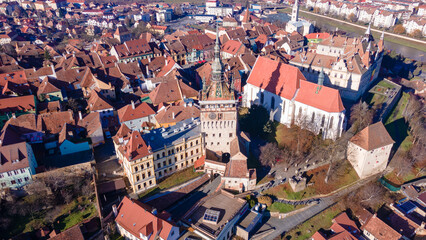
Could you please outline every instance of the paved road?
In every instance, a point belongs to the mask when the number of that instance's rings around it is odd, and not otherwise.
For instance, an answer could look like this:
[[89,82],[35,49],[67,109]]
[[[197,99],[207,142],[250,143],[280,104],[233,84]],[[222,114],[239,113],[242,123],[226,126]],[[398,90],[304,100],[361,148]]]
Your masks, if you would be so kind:
[[318,204],[310,206],[307,210],[303,211],[291,216],[287,217],[283,219],[274,218],[270,218],[268,222],[271,226],[275,227],[275,231],[274,231],[269,235],[264,237],[263,239],[268,240],[268,239],[272,240],[278,237],[283,233],[288,231],[300,224],[306,221],[319,213],[323,211],[334,203],[334,200],[331,198],[325,198]]
[[322,198],[319,204],[313,205],[305,210],[296,214],[282,219],[275,218],[271,218],[266,222],[277,229],[263,239],[274,239],[280,236],[284,233],[290,230],[300,224],[306,221],[324,210],[335,203],[339,198],[352,191],[354,191],[366,183],[372,180],[377,178],[377,175],[358,181],[357,183],[339,191],[330,196]]
[[198,201],[209,194],[213,193],[218,187],[219,186],[221,181],[221,177],[220,176],[216,178],[211,182],[209,182],[203,186],[198,190],[194,191],[193,193],[189,194],[183,199],[166,210],[167,211],[172,215],[175,220],[178,220],[183,217],[184,214]]

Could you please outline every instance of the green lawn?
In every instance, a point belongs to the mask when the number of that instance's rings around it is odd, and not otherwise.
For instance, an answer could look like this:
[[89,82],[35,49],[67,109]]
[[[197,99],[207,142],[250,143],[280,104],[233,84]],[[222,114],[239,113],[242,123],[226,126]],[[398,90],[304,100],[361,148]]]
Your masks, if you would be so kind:
[[194,172],[193,168],[191,167],[184,170],[177,172],[166,178],[159,183],[158,183],[156,187],[147,190],[139,194],[139,198],[149,197],[154,195],[166,189],[182,184],[203,174],[202,172]]
[[97,211],[95,205],[88,199],[86,199],[80,203],[76,200],[71,203],[64,208],[61,215],[55,220],[54,227],[56,230],[63,231],[83,221],[84,220],[89,219],[97,215]]
[[268,206],[268,210],[272,212],[276,212],[285,213],[291,212],[295,210],[299,209],[306,206],[304,205],[298,205],[296,206],[288,204],[278,202],[274,202],[269,208]]
[[381,81],[376,85],[381,86],[387,88],[391,88],[391,89],[395,87],[393,84],[391,84],[384,80]]
[[412,138],[409,133],[408,126],[403,116],[403,113],[408,103],[409,97],[408,93],[403,92],[401,98],[396,106],[385,122],[385,126],[391,137],[396,142],[395,147],[402,147],[403,150],[407,151],[411,148],[412,144]]
[[286,233],[282,239],[289,240],[304,240],[308,239],[317,231],[322,228],[325,229],[329,228],[332,224],[332,219],[340,213],[343,209],[336,205],[327,209],[315,216],[301,224],[297,226],[293,229]]
[[389,124],[395,121],[403,118],[403,116],[402,115],[407,105],[409,98],[410,97],[408,93],[404,92],[403,92],[400,100],[395,108],[389,116],[385,123],[385,125]]

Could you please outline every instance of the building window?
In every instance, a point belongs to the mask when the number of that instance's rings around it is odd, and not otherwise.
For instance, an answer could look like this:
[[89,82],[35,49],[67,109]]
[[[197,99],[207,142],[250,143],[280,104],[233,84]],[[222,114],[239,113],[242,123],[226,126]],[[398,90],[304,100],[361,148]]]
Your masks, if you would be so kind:
[[315,119],[315,112],[313,112],[312,115],[311,122],[313,123]]
[[169,166],[171,163],[171,159],[168,160]]
[[157,166],[159,168],[161,168],[161,163],[158,163]]
[[149,170],[148,175],[149,178],[151,176],[151,172]]
[[322,118],[321,123],[321,127],[324,127],[325,119],[325,115],[323,115]]
[[333,126],[333,121],[334,117],[332,116],[330,120],[329,128],[331,129]]
[[138,167],[136,165],[135,170],[135,172],[138,172]]
[[261,92],[260,97],[260,103],[263,104],[264,100],[264,94],[265,93]]
[[17,181],[13,180],[11,182],[12,185],[16,184],[16,182]]
[[139,175],[136,176],[136,181],[138,182],[140,179]]
[[274,109],[275,105],[275,98],[273,97],[271,97],[271,109]]

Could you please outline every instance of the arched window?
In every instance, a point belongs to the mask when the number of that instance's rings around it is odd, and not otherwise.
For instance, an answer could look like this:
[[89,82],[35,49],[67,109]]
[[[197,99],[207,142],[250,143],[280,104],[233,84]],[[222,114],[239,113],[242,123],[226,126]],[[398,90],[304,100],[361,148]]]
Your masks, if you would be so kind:
[[285,113],[285,101],[283,101],[282,110],[283,116]]
[[261,92],[260,99],[260,103],[263,104],[264,100],[264,94],[265,93]]
[[301,117],[302,115],[302,108],[300,106],[299,109],[298,117]]
[[272,95],[271,100],[271,109],[274,109],[275,105],[275,99]]
[[312,115],[311,122],[313,123],[315,119],[315,112],[313,112]]
[[321,127],[324,127],[325,119],[325,115],[323,115],[322,118],[321,123]]
[[333,126],[333,117],[334,119],[333,115],[330,120],[329,128],[330,130]]

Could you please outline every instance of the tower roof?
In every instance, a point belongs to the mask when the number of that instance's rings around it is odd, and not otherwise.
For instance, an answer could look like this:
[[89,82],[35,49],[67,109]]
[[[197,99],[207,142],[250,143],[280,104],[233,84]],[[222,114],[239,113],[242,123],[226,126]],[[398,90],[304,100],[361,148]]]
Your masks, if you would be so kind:
[[[223,68],[221,60],[220,51],[219,35],[218,28],[218,22],[216,25],[216,41],[214,49],[214,59],[212,65],[211,81],[210,86],[207,87],[203,86],[202,95],[202,101],[211,100],[235,100],[234,92],[230,90],[228,84],[224,81],[223,74]],[[205,84],[205,81],[202,82]]]

